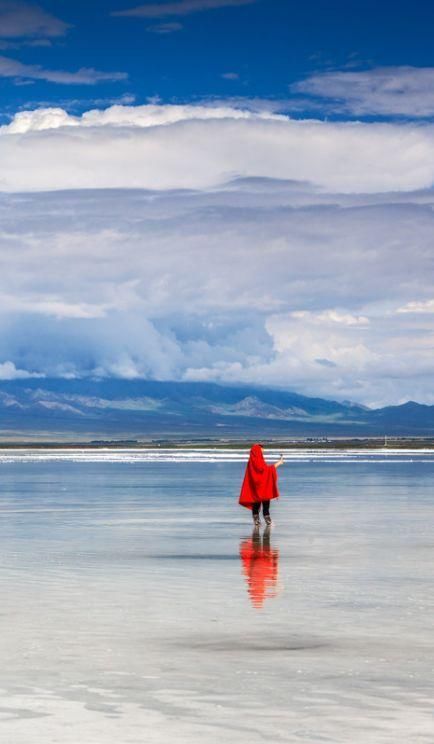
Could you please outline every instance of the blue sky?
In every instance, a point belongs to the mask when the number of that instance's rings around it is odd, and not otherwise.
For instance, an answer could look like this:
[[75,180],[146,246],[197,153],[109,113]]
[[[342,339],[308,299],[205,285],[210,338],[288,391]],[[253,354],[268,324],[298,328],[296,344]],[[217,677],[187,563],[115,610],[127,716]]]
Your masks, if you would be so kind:
[[36,377],[119,377],[263,384],[331,398],[381,405],[413,399],[434,404],[432,385],[434,370],[434,56],[431,37],[434,6],[419,2],[285,2],[281,0],[174,0],[170,2],[43,2],[39,4],[0,0],[0,379]]
[[[161,15],[113,16],[135,8],[134,3],[122,1],[47,1],[38,7],[54,19],[43,28],[16,25],[16,35],[3,36],[3,55],[27,65],[73,73],[82,68],[92,68],[106,74],[125,73],[125,79],[97,81],[93,84],[57,83],[29,79],[19,75],[1,80],[3,114],[29,105],[63,103],[75,110],[88,108],[94,101],[130,97],[140,104],[157,97],[166,102],[193,101],[210,98],[253,98],[274,99],[283,102],[297,94],[289,87],[316,73],[332,70],[362,70],[386,66],[429,67],[432,63],[432,29],[434,21],[434,6],[426,2],[329,1],[254,0],[240,5],[221,2],[221,7],[203,9],[201,0],[191,3],[184,12],[171,3],[172,11],[166,14],[167,2],[145,3],[143,7],[161,6]],[[326,108],[320,115],[340,116]],[[20,4],[9,2],[0,5],[9,9]],[[310,110],[307,106],[296,112],[298,116]],[[22,4],[21,17],[26,15]]]

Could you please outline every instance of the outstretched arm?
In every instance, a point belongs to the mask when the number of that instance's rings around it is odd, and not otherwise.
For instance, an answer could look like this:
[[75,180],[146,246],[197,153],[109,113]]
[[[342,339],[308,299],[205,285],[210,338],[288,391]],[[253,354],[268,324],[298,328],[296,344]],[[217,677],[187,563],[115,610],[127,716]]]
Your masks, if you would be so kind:
[[279,462],[278,460],[275,464],[275,467],[276,469],[281,466],[284,462],[283,456],[281,456]]

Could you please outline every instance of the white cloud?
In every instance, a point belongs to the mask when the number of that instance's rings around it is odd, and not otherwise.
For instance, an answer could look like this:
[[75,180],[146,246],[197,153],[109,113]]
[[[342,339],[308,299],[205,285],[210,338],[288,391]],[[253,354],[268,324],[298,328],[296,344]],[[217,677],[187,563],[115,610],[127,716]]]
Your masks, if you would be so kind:
[[[267,321],[266,327],[273,340],[274,346],[279,352],[294,358],[299,362],[305,360],[312,364],[319,359],[331,362],[333,366],[343,369],[356,368],[360,371],[368,363],[375,359],[376,355],[367,347],[366,342],[367,334],[353,333],[352,324],[338,322],[339,327],[333,327],[336,323],[329,317],[334,315],[334,311],[325,311],[318,313],[308,313],[294,317],[294,313],[287,315],[271,315]],[[324,319],[327,315],[330,319],[328,328],[324,328]]]
[[170,105],[149,104],[140,106],[134,106],[114,105],[102,110],[96,109],[85,112],[80,116],[71,115],[61,108],[41,108],[17,113],[10,124],[0,127],[0,134],[11,134],[54,129],[61,127],[129,127],[137,129],[165,126],[185,121],[200,121],[230,119],[272,119],[283,122],[285,118],[266,113],[254,114],[246,110],[232,108],[228,106],[224,107],[184,105]]
[[64,35],[70,26],[44,10],[38,5],[31,3],[19,2],[19,0],[0,0],[0,38],[7,38],[40,37],[60,37]]
[[214,362],[208,366],[190,367],[185,374],[185,380],[217,380],[224,383],[263,383],[294,389],[308,395],[314,394],[328,398],[350,399],[376,406],[402,402],[409,399],[416,399],[428,403],[434,403],[431,382],[434,371],[432,348],[434,341],[434,328],[419,329],[410,324],[406,327],[391,324],[387,317],[378,317],[363,328],[338,327],[323,329],[314,314],[296,318],[291,314],[269,315],[266,321],[266,328],[273,341],[274,353],[267,359],[247,359],[235,365],[231,360]]
[[7,381],[5,380],[24,379],[42,377],[44,376],[41,374],[28,372],[27,370],[17,369],[13,363],[9,361],[5,361],[7,362],[0,363],[0,380]]
[[145,5],[140,5],[131,9],[113,12],[112,15],[117,16],[124,16],[150,18],[159,18],[171,16],[184,16],[203,11],[229,7],[234,7],[250,5],[258,0],[177,0],[174,2],[167,2],[149,3]]
[[51,316],[57,318],[73,318],[77,319],[90,318],[98,318],[105,317],[109,308],[110,307],[83,302],[76,303],[66,302],[60,298],[44,294],[20,297],[6,293],[0,293],[0,306],[4,312],[7,311],[13,313],[31,314]]
[[[379,67],[364,71],[335,71],[316,74],[291,86],[291,92],[306,94],[324,102],[327,109],[358,116],[378,115],[383,116],[432,117],[434,113],[434,68],[426,67],[396,66],[398,67]],[[303,107],[308,108],[310,103],[303,100]]]
[[39,65],[24,64],[17,60],[4,56],[0,56],[0,77],[9,78],[13,78],[21,80],[43,80],[49,82],[60,84],[66,84],[93,85],[99,82],[124,80],[128,77],[126,73],[118,72],[104,72],[96,70],[92,68],[82,68],[75,72],[71,72],[45,69]]
[[309,319],[310,322],[317,324],[339,324],[349,326],[364,326],[369,324],[369,319],[364,316],[356,316],[347,312],[343,312],[335,309],[331,309],[315,314],[308,311],[295,311],[291,313],[291,317],[299,319]]
[[104,111],[88,111],[81,117],[74,117],[61,110],[53,109],[18,114],[11,124],[0,129],[1,189],[11,191],[94,188],[197,189],[213,188],[234,176],[307,181],[326,191],[347,193],[403,191],[431,187],[434,179],[434,127],[396,124],[332,123],[316,121],[298,121],[266,112],[258,113],[232,108],[197,106],[146,105],[142,106],[114,106]]
[[424,301],[412,301],[408,303],[404,306],[397,309],[396,312],[401,314],[416,313],[434,313],[434,299]]

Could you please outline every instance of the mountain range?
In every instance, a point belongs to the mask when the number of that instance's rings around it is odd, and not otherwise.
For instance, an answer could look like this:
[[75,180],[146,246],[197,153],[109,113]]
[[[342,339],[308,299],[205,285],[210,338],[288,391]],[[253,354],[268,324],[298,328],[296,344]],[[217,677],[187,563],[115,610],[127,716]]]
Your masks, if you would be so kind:
[[0,382],[0,438],[5,441],[17,439],[76,440],[133,438],[137,439],[213,437],[224,438],[250,437],[357,436],[434,436],[434,407],[411,402],[402,405],[373,409],[357,404],[309,397],[286,391],[257,386],[225,386],[213,383],[177,382],[113,379],[52,379],[39,378]]

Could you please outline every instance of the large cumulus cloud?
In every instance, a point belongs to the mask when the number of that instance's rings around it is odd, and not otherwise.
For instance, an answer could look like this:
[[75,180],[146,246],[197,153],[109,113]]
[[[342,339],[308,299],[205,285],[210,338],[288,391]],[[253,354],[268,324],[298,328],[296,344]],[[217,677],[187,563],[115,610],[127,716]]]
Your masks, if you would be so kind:
[[[198,379],[273,384],[305,392],[378,404],[413,398],[432,402],[433,284],[432,238],[434,226],[432,191],[371,194],[328,193],[305,183],[269,178],[237,178],[212,189],[180,190],[105,189],[2,194],[0,202],[0,373],[3,378],[32,374],[141,376],[162,379]],[[49,140],[58,130],[43,130]]]
[[323,190],[350,193],[369,193],[419,189],[431,187],[434,175],[434,127],[430,125],[345,123],[294,120],[269,113],[256,113],[227,107],[195,106],[149,106],[134,107],[116,106],[104,112],[94,111],[79,117],[73,117],[58,109],[19,114],[10,124],[0,129],[0,189],[10,191],[98,188],[193,189],[210,189],[235,176],[308,181]]

